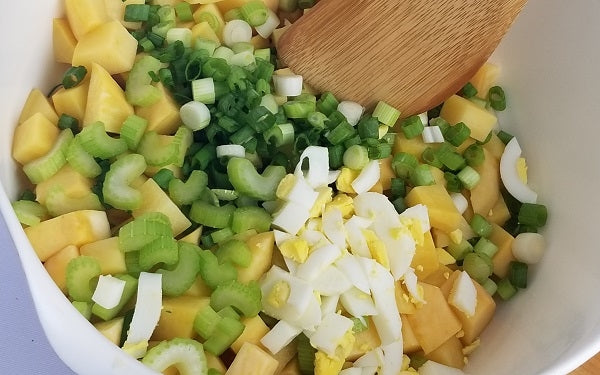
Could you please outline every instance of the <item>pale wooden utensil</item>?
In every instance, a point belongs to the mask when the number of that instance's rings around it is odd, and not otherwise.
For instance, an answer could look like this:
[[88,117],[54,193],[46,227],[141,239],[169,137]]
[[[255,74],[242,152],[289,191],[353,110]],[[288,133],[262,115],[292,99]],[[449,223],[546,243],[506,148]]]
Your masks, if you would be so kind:
[[293,24],[278,41],[278,53],[283,62],[319,91],[332,91],[339,99],[356,101],[371,109],[381,99],[402,111],[403,116],[419,113],[434,107],[459,90],[490,56],[524,5],[527,0],[320,0],[315,7]]

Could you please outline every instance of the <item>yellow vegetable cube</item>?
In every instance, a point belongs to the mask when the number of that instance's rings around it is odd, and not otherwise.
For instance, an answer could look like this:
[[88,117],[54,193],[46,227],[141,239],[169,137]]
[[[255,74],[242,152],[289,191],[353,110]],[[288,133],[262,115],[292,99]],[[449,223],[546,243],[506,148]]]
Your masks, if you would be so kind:
[[360,357],[366,353],[380,346],[381,345],[381,341],[377,332],[375,325],[369,317],[364,317],[367,321],[367,329],[364,330],[355,334],[355,339],[352,350],[348,356],[346,360],[353,361]]
[[73,54],[77,41],[73,33],[67,20],[63,18],[55,18],[53,21],[53,50],[55,61],[62,63],[71,64]]
[[395,300],[398,310],[402,314],[411,314],[415,312],[416,308],[415,304],[411,300],[411,298],[400,280],[396,282],[395,293]]
[[168,196],[153,179],[148,179],[145,183],[140,186],[139,190],[142,195],[143,206],[131,212],[134,218],[148,212],[160,212],[164,214],[169,218],[174,235],[176,236],[181,233],[192,224],[189,220]]
[[221,44],[220,38],[210,26],[209,22],[203,21],[205,22],[200,22],[195,25],[191,28],[192,34],[192,40],[195,40],[199,38],[211,40],[220,44]]
[[59,133],[58,127],[47,119],[42,113],[37,113],[15,128],[13,139],[12,151],[12,155],[15,160],[21,164],[25,164],[46,154],[52,147]]
[[100,120],[104,125],[107,132],[119,133],[122,125],[126,118],[134,113],[133,108],[127,101],[123,90],[105,69],[100,64],[92,63],[90,82],[83,125],[85,126]]
[[235,353],[239,352],[243,344],[247,342],[261,347],[260,341],[269,331],[270,329],[258,315],[251,318],[243,318],[241,321],[245,327],[241,335],[232,343],[231,348]]
[[462,369],[465,365],[465,356],[462,351],[463,347],[460,340],[456,336],[452,336],[445,342],[435,350],[425,355],[425,358],[451,367]]
[[82,125],[85,115],[85,110],[87,102],[87,98],[89,89],[89,80],[87,79],[75,87],[69,89],[61,88],[52,95],[52,100],[57,113],[62,114],[66,114],[76,118]]
[[25,228],[24,230],[33,248],[41,261],[45,261],[50,257],[62,249],[70,245],[81,246],[85,244],[110,237],[110,228],[105,211],[82,210],[68,213],[42,222],[36,225]]
[[275,372],[281,375],[301,375],[301,373],[298,360],[299,359],[295,358],[289,362],[280,372]]
[[[220,357],[214,355],[208,352],[205,352],[207,363],[208,369],[213,368],[221,372],[221,374],[225,373],[227,369],[227,368],[223,362],[220,358]],[[178,371],[177,374],[179,374]]]
[[273,355],[273,358],[278,362],[278,366],[274,374],[280,374],[287,366],[297,354],[297,346],[295,342],[292,342],[280,350],[277,354]]
[[440,265],[439,268],[425,279],[423,280],[426,284],[433,285],[439,287],[443,286],[454,271],[446,265]]
[[132,22],[124,21],[123,17],[125,12],[125,7],[130,4],[144,4],[146,0],[104,0],[106,12],[109,19],[116,20],[120,21],[127,29],[135,30],[141,27],[141,22]]
[[65,12],[74,36],[79,40],[86,34],[104,22],[108,20],[108,18],[103,1],[93,0],[65,0]]
[[421,349],[421,347],[413,331],[407,318],[404,314],[401,314],[402,327],[401,328],[403,343],[404,347],[403,349],[404,353],[410,353],[415,352]]
[[93,63],[99,64],[110,74],[117,74],[131,70],[134,62],[137,50],[137,41],[118,20],[112,20],[100,25],[80,38],[78,43],[75,48],[73,55],[72,66],[84,65],[89,71]]
[[484,148],[484,154],[485,158],[483,163],[474,169],[479,173],[480,179],[478,183],[470,191],[470,200],[473,212],[481,215],[484,217],[488,216],[490,211],[495,205],[500,194],[500,182],[499,161],[490,153]]
[[201,4],[194,12],[193,16],[195,23],[206,22],[208,17],[213,23],[211,26],[216,35],[219,36],[222,34],[222,30],[225,24],[222,14],[218,7],[214,3]]
[[152,340],[168,340],[176,337],[189,338],[193,338],[196,334],[193,327],[194,320],[198,311],[210,304],[210,298],[204,297],[199,297],[182,296],[173,298],[163,298],[163,306],[158,324],[152,335]]
[[173,134],[181,124],[181,120],[179,114],[179,107],[170,94],[160,82],[155,86],[160,89],[162,94],[160,99],[152,105],[144,107],[135,107],[135,114],[148,120],[148,124],[147,131],[154,131],[160,134]]
[[246,342],[242,346],[225,374],[228,375],[274,375],[280,363],[264,350],[256,345]]
[[423,351],[427,354],[438,348],[451,337],[460,331],[461,324],[452,311],[439,287],[422,283],[420,285],[423,287],[425,303],[420,306],[413,314],[406,315],[412,329]]
[[238,267],[238,281],[245,283],[253,280],[257,280],[271,267],[274,245],[274,236],[272,231],[258,234],[251,237],[245,241],[249,248],[252,254],[252,259],[250,265],[247,267]]
[[396,177],[395,173],[391,167],[392,156],[379,160],[380,174],[380,178],[379,180],[382,186],[382,188],[385,192],[391,188],[391,179]]
[[501,141],[497,134],[493,133],[488,142],[483,145],[483,148],[493,155],[496,159],[500,160],[505,148],[505,144]]
[[67,290],[66,283],[66,269],[69,261],[79,256],[80,254],[77,246],[69,245],[56,253],[47,259],[44,265],[48,273],[59,288],[66,294]]
[[477,90],[477,97],[484,99],[486,99],[490,88],[495,85],[496,82],[500,73],[500,70],[499,66],[486,62],[476,73],[469,81]]
[[514,241],[514,237],[497,224],[493,224],[492,234],[488,237],[498,248],[498,250],[492,259],[494,274],[503,279],[507,275],[510,262],[515,259],[512,253],[512,242]]
[[65,165],[54,175],[48,179],[38,184],[35,189],[36,196],[36,200],[43,205],[45,205],[48,192],[53,189],[61,189],[67,196],[76,197],[84,196],[90,193],[93,182],[90,178],[85,177],[68,165]]
[[430,218],[431,227],[437,228],[449,233],[458,228],[461,222],[462,216],[455,206],[448,192],[443,186],[437,185],[432,185],[428,186],[418,186],[413,188],[406,196],[406,203],[410,206],[414,206],[421,203],[427,207]]
[[471,137],[479,141],[484,141],[490,132],[495,126],[497,122],[497,118],[491,113],[475,104],[469,100],[454,94],[444,104],[440,113],[440,116],[453,125],[462,122],[471,130]]
[[110,341],[117,346],[120,345],[120,341],[123,328],[124,321],[124,317],[120,317],[107,321],[103,321],[95,323],[94,327],[101,333]]
[[111,237],[109,238],[94,242],[81,246],[80,251],[81,255],[90,256],[97,259],[100,265],[102,274],[113,274],[126,273],[127,271],[124,254],[119,247],[118,237]]
[[182,238],[179,240],[181,241],[189,243],[196,245],[198,245],[201,237],[203,228],[200,226],[193,231]]
[[19,117],[18,121],[19,125],[35,114],[40,113],[45,116],[48,120],[54,124],[58,124],[58,116],[55,111],[53,107],[50,103],[47,97],[38,89],[34,89],[30,91]]
[[393,149],[393,153],[396,154],[402,152],[410,154],[416,157],[420,162],[423,151],[429,146],[424,143],[420,137],[410,138],[412,139],[407,139],[402,132],[399,132],[395,138]]
[[439,266],[439,261],[437,251],[431,234],[429,231],[424,234],[424,243],[421,245],[417,244],[414,256],[411,263],[411,267],[415,270],[415,273],[420,280],[425,278],[437,270]]
[[486,217],[487,220],[493,223],[497,224],[501,226],[505,224],[508,219],[510,219],[511,215],[509,210],[504,199],[500,193],[496,202],[496,203],[492,208]]

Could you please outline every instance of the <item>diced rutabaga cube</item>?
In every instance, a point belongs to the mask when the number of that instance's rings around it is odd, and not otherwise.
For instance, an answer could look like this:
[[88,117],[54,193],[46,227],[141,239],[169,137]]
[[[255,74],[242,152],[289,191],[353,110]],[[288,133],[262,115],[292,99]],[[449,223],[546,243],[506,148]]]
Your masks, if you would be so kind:
[[471,130],[471,137],[479,141],[483,142],[491,131],[497,124],[497,120],[496,116],[485,109],[478,106],[469,100],[454,94],[445,102],[440,113],[441,117],[453,125],[462,122]]
[[84,35],[108,19],[103,1],[93,0],[65,0],[65,7],[66,15],[73,33],[78,40]]
[[49,120],[41,113],[38,112],[26,120],[15,129],[13,140],[12,156],[18,162],[23,165],[44,155],[51,149],[59,133],[58,127]]
[[57,62],[71,64],[74,49],[77,43],[77,40],[74,35],[68,22],[65,18],[55,18],[53,21],[53,47],[54,57]]

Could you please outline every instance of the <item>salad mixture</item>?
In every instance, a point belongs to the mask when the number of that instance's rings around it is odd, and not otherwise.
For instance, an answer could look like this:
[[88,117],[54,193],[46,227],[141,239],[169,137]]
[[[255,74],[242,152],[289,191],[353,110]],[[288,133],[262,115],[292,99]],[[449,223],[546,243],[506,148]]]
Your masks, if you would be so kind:
[[506,94],[495,82],[500,68],[486,63],[461,91],[427,113],[408,115],[382,101],[373,109],[314,90],[278,60],[275,47],[285,29],[314,5],[315,0],[65,0],[66,17],[53,20],[53,40],[56,61],[70,65],[59,85],[47,96],[35,88],[29,95],[15,129],[12,154],[31,184],[12,205],[33,247],[54,281],[81,314],[111,341],[154,370],[167,374],[461,374],[469,354],[479,346],[481,333],[493,317],[497,301],[509,299],[528,284],[528,267],[541,259],[546,245],[538,230],[546,224],[547,210],[527,184],[527,167],[516,138],[498,128],[495,112],[506,109]]

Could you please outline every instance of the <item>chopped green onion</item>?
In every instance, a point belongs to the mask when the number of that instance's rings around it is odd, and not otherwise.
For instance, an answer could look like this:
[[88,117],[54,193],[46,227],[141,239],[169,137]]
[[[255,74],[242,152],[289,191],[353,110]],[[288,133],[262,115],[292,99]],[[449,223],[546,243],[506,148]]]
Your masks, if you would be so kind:
[[368,146],[368,157],[372,160],[376,160],[383,159],[391,155],[392,151],[392,145],[386,142],[380,142],[374,145]]
[[450,172],[444,172],[444,177],[446,181],[446,188],[449,192],[460,193],[462,189],[462,184],[461,182],[456,175]]
[[436,152],[435,151],[432,147],[426,147],[423,151],[421,155],[422,160],[426,163],[437,168],[442,168],[443,164],[439,159]]
[[85,302],[90,302],[93,294],[93,282],[101,273],[101,269],[99,261],[95,258],[90,256],[78,256],[78,257],[71,259],[67,265],[66,272],[66,285],[68,293],[73,300]]
[[391,166],[395,173],[397,177],[404,179],[408,179],[418,164],[417,158],[411,154],[404,152],[400,152],[395,154],[391,162]]
[[[343,146],[345,149],[349,148],[354,145],[360,145],[362,141],[361,137],[357,134],[354,135],[354,136],[348,139],[343,142]],[[370,146],[369,146],[367,147],[372,147]]]
[[[225,46],[220,46],[215,49],[212,58],[215,59],[219,59],[227,64],[227,68],[229,69],[229,61],[231,57],[236,54],[231,49]],[[226,79],[226,75],[224,78],[223,76],[224,72],[223,68],[221,66],[221,71],[218,71],[219,75],[211,75],[216,78],[214,79],[219,81],[218,77],[223,77],[222,80]],[[208,71],[204,70],[206,75],[210,70]],[[229,70],[227,70],[227,74],[229,74]]]
[[275,192],[279,183],[286,173],[285,168],[280,166],[268,166],[261,175],[247,158],[231,158],[227,165],[227,174],[232,185],[241,194],[260,200],[267,201],[275,199]]
[[491,107],[495,110],[499,111],[503,111],[506,107],[506,99],[504,90],[499,86],[494,86],[489,89],[488,95],[488,99]]
[[375,117],[365,116],[358,122],[357,127],[358,133],[362,139],[372,138],[373,139],[379,139],[379,123]]
[[212,30],[218,35],[220,35],[223,26],[221,20],[214,14],[208,11],[201,11],[194,14],[194,20],[196,23],[207,22]]
[[468,82],[463,86],[462,91],[463,97],[467,98],[471,98],[475,96],[477,93],[477,89],[469,82]]
[[331,92],[326,92],[321,95],[316,104],[318,111],[321,112],[327,116],[331,115],[335,110],[336,112],[339,102]]
[[210,111],[207,106],[203,103],[199,101],[191,101],[181,106],[180,111],[180,116],[184,125],[193,131],[204,129],[206,127],[210,124],[211,116]]
[[304,101],[292,100],[294,101],[289,101],[283,104],[283,108],[287,117],[294,119],[303,119],[307,118],[309,114],[316,111],[316,103],[312,101]]
[[215,89],[214,82],[213,78],[209,77],[209,78],[196,79],[191,82],[192,94],[193,100],[199,102],[206,104],[213,104],[215,101]]
[[139,208],[142,203],[142,195],[138,190],[129,186],[133,180],[142,175],[146,168],[146,163],[143,156],[136,154],[129,154],[123,156],[110,165],[110,169],[106,174],[102,190],[104,201],[114,207],[125,210],[133,210]]
[[463,122],[459,122],[453,126],[451,126],[443,133],[446,140],[451,144],[457,147],[461,145],[470,135],[471,132],[469,127],[466,126]]
[[294,126],[290,123],[286,123],[284,124],[279,124],[272,127],[263,133],[263,137],[266,142],[271,145],[278,147],[288,144],[292,143],[294,140]]
[[349,147],[350,148],[346,149],[343,155],[343,164],[347,167],[351,169],[360,170],[366,166],[369,161],[369,157],[368,152],[366,147],[357,144]]
[[[228,47],[221,46],[216,48],[214,52],[213,57],[209,58],[202,66],[202,71],[203,75],[207,77],[212,77],[216,81],[225,81],[230,74],[231,70],[227,62],[227,61],[231,55],[232,57],[234,53]],[[225,53],[227,56],[225,59]],[[223,58],[219,56],[224,56]]]
[[393,197],[405,197],[406,193],[406,184],[404,179],[396,177],[391,179],[391,186],[390,190]]
[[235,19],[227,22],[223,29],[222,35],[222,39],[226,45],[230,47],[239,42],[250,42],[252,37],[252,28],[246,21]]
[[71,167],[86,177],[91,178],[97,177],[102,173],[102,169],[93,156],[84,150],[79,141],[79,138],[76,138],[71,141],[66,150],[65,158]]
[[467,240],[463,238],[460,243],[456,243],[451,240],[447,247],[447,251],[458,261],[463,260],[467,254],[473,252],[473,248],[471,244]]
[[463,152],[463,156],[469,166],[473,167],[477,167],[483,163],[485,159],[485,155],[483,149],[481,145],[475,143],[471,145]]
[[[276,114],[277,114],[279,110],[279,106],[277,104],[273,95],[271,94],[267,94],[262,97],[260,104],[260,106],[262,106],[268,109],[271,113]],[[310,119],[310,114],[309,117]]]
[[197,50],[203,50],[207,52],[209,56],[213,56],[215,49],[219,47],[219,43],[213,40],[209,39],[201,38],[200,37],[196,39],[194,47]]
[[395,124],[399,117],[401,113],[400,111],[383,101],[379,101],[376,106],[373,112],[373,117],[377,118],[380,122],[386,125],[391,127]]
[[260,0],[250,0],[240,7],[240,11],[244,20],[252,27],[259,26],[265,23],[268,17],[268,10],[264,2]]
[[491,258],[497,253],[498,249],[498,247],[492,242],[489,239],[481,237],[479,240],[474,246],[474,251],[479,254],[483,254]]
[[28,163],[23,166],[23,170],[29,179],[34,184],[38,184],[48,179],[58,172],[67,162],[65,154],[66,154],[69,145],[73,139],[73,132],[69,129],[64,129],[59,135],[51,150],[43,156]]
[[179,21],[183,22],[187,22],[194,21],[191,7],[189,3],[185,2],[180,2],[174,6],[174,9],[179,20]]
[[488,221],[480,214],[474,214],[470,221],[470,225],[473,230],[478,236],[487,238],[491,235],[493,228],[492,224]]
[[62,80],[62,84],[65,89],[73,88],[79,84],[83,81],[87,73],[87,69],[83,66],[71,66],[65,73]]
[[542,227],[546,224],[547,218],[547,209],[545,205],[529,203],[523,203],[519,211],[518,216],[518,220],[519,224],[538,228]]
[[410,176],[411,182],[416,186],[426,186],[435,184],[435,180],[429,165],[425,164],[420,164],[414,168]]
[[511,284],[510,280],[507,278],[503,279],[501,279],[497,284],[497,292],[500,297],[504,300],[508,300],[513,297],[516,293],[517,292],[517,288]]
[[124,21],[131,22],[143,22],[148,20],[150,11],[150,5],[146,4],[129,4],[125,6]]
[[451,126],[447,121],[440,117],[434,117],[429,120],[430,127],[431,126],[438,126],[443,134],[445,133],[447,129]]
[[469,166],[465,166],[457,175],[458,180],[459,179],[464,187],[469,190],[476,186],[480,179],[480,175],[476,170]]
[[242,313],[242,315],[246,317],[252,317],[257,315],[261,308],[261,290],[258,284],[254,280],[247,284],[242,283],[235,280],[219,285],[212,293],[210,304],[215,310],[220,310],[228,306],[232,306]]
[[171,180],[176,179],[172,170],[167,168],[161,168],[152,178],[157,184],[161,189],[166,190],[168,189],[169,184]]
[[254,46],[252,43],[248,42],[239,42],[230,47],[236,55],[237,54],[243,52],[254,52]]
[[315,370],[315,355],[317,351],[311,344],[309,338],[303,333],[299,334],[296,339],[298,355],[298,365],[300,370],[300,374],[305,375],[309,375],[314,374]]
[[329,142],[333,145],[338,145],[351,138],[356,133],[356,129],[346,121],[344,120],[336,126],[325,136]]
[[405,197],[396,197],[392,202],[393,205],[395,209],[399,214],[406,210],[407,206],[406,202],[404,198]]
[[407,139],[411,139],[419,135],[423,132],[424,126],[421,119],[418,115],[414,115],[407,118],[402,121],[401,128],[404,134]]
[[120,131],[120,137],[124,140],[128,147],[132,151],[136,150],[144,134],[148,124],[147,120],[141,117],[135,115],[131,115],[126,118],[123,124]]
[[79,122],[76,118],[69,115],[63,113],[59,118],[57,125],[59,129],[63,130],[66,129],[70,129],[74,133],[79,131]]
[[220,145],[216,147],[216,152],[217,158],[243,157],[245,157],[245,151],[244,146],[239,145],[235,144],[228,144],[226,145]]
[[254,53],[251,51],[246,50],[241,52],[237,53],[230,57],[229,61],[230,65],[242,67],[248,67],[253,64],[254,64],[256,60],[255,59]]
[[472,278],[480,284],[484,283],[487,278],[492,274],[492,268],[488,263],[480,254],[470,252],[465,255],[463,262],[463,268],[469,275]]
[[240,129],[230,136],[230,141],[235,144],[243,144],[249,141],[254,138],[255,134],[255,130],[251,127],[249,126],[245,126]]
[[343,155],[345,151],[344,146],[341,144],[340,144],[332,146],[328,147],[328,149],[329,165],[331,169],[339,169],[343,164]]
[[254,52],[255,58],[257,59],[261,59],[265,61],[270,61],[271,57],[271,52],[270,48],[263,48],[261,49],[256,49]]
[[497,137],[506,145],[514,137],[513,135],[502,130],[497,133]]

